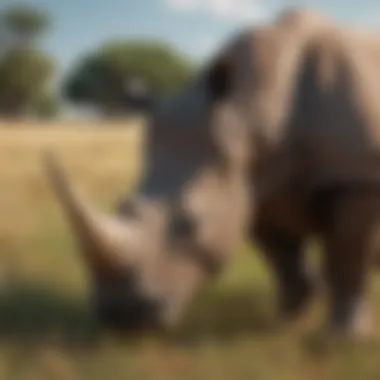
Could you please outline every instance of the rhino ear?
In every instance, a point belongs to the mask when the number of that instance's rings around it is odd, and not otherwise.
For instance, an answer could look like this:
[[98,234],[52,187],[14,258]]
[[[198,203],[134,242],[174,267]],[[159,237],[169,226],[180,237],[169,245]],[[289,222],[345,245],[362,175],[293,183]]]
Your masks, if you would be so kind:
[[232,61],[224,58],[216,61],[209,70],[206,77],[207,88],[211,98],[210,117],[212,134],[219,149],[220,157],[224,162],[231,163],[242,162],[247,160],[247,141],[249,141],[247,122],[248,118],[244,118],[244,108],[240,108],[238,103],[235,102],[232,95],[235,87],[235,78]]
[[212,102],[219,102],[225,100],[231,91],[232,87],[232,70],[230,62],[226,59],[222,58],[213,63],[209,69],[206,72],[205,80],[208,92],[211,97]]

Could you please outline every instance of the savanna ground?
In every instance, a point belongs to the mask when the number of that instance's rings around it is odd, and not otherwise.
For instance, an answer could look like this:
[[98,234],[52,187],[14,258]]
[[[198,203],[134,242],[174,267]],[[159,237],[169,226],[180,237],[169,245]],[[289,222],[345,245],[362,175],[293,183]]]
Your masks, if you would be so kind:
[[[79,128],[73,125],[37,126],[30,125],[6,126],[0,124],[0,380],[32,380],[58,379],[62,380],[139,379],[167,380],[172,379],[282,379],[359,379],[380,379],[380,345],[353,346],[330,350],[316,347],[308,337],[319,325],[323,303],[318,300],[302,318],[291,325],[280,327],[273,320],[274,293],[271,278],[253,247],[242,247],[226,272],[215,282],[208,287],[189,311],[183,325],[170,337],[147,337],[132,341],[98,329],[88,307],[89,286],[86,271],[69,232],[68,226],[42,172],[39,156],[42,148],[49,147],[56,150],[77,187],[98,206],[106,210],[112,208],[114,200],[124,192],[131,192],[138,179],[140,164],[140,145],[143,135],[139,125],[84,125]],[[380,314],[380,288],[375,278],[370,289],[378,321]]]

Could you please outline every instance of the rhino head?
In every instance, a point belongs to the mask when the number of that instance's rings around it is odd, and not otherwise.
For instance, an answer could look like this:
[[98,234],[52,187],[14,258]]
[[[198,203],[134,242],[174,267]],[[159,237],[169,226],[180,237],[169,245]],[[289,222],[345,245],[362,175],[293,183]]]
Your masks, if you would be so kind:
[[242,58],[237,54],[233,55],[219,54],[217,58],[203,69],[184,89],[170,99],[152,109],[149,119],[144,150],[144,169],[136,195],[130,199],[123,198],[118,204],[116,216],[108,216],[94,210],[74,191],[54,154],[50,153],[45,157],[46,168],[53,187],[67,215],[90,273],[93,284],[94,305],[98,316],[106,325],[131,331],[155,328],[166,329],[177,325],[191,301],[208,281],[222,271],[231,256],[244,236],[252,208],[248,175],[251,154],[247,118],[244,113],[246,96],[244,90],[247,80],[245,68],[241,64],[244,60],[231,58]]

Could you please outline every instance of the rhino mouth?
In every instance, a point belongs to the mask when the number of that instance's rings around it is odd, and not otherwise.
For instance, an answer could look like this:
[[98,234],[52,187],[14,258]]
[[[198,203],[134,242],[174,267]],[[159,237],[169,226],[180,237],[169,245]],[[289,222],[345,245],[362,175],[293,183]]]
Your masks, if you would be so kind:
[[94,304],[94,312],[97,320],[101,327],[116,331],[130,334],[159,331],[163,329],[163,325],[160,316],[161,306],[159,302],[140,298],[129,297],[129,298],[119,303],[109,303],[105,305],[95,301]]

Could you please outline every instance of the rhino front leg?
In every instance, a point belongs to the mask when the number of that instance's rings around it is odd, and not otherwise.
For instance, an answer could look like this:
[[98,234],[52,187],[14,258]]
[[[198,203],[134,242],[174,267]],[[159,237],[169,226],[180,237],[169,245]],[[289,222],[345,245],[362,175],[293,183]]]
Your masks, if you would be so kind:
[[325,227],[324,238],[325,249],[324,266],[327,283],[329,288],[330,304],[328,324],[328,333],[342,337],[365,335],[371,332],[371,320],[365,295],[365,285],[369,267],[374,256],[374,234],[378,233],[376,229],[376,220],[379,216],[380,207],[380,196],[367,190],[367,192],[346,193],[335,200],[331,206],[330,215]]
[[303,310],[310,298],[313,292],[313,282],[309,274],[306,269],[304,252],[302,239],[293,237],[271,226],[265,225],[259,223],[256,228],[253,235],[254,240],[258,243],[265,259],[273,273],[277,286],[279,298],[279,314],[282,319],[290,319],[295,317]]

